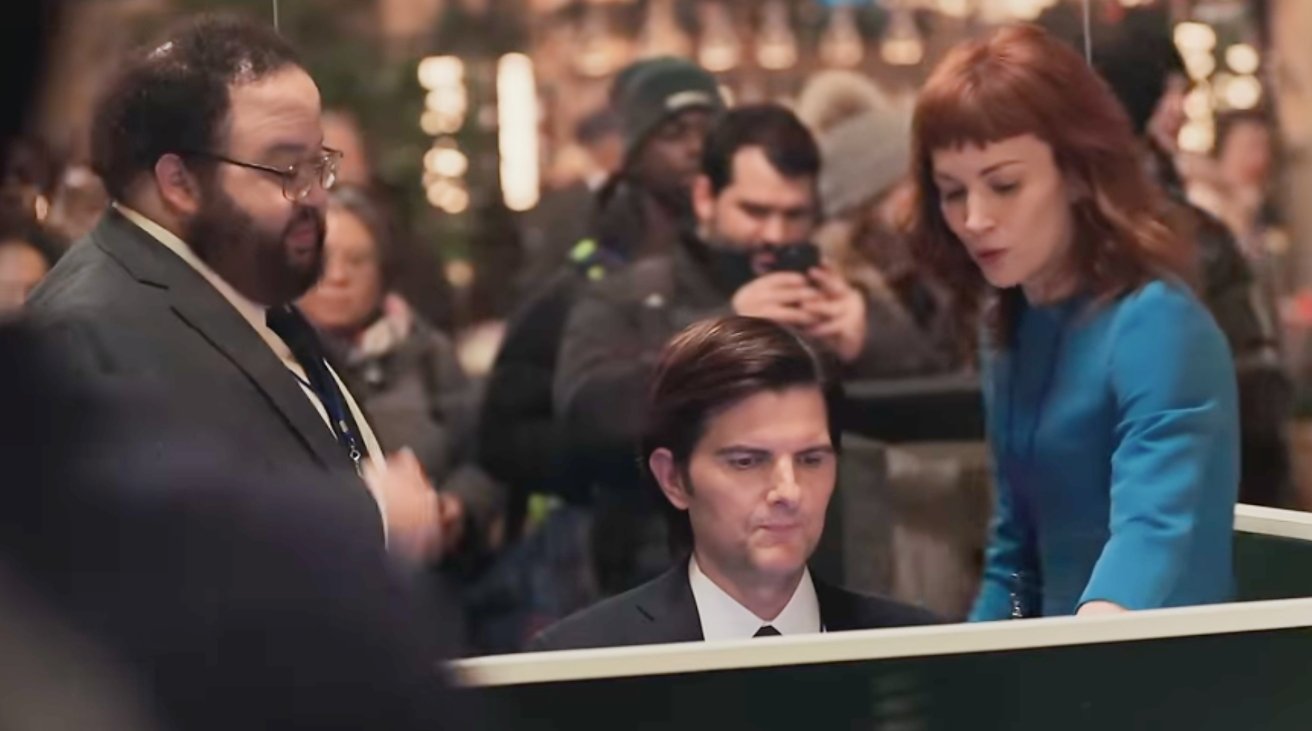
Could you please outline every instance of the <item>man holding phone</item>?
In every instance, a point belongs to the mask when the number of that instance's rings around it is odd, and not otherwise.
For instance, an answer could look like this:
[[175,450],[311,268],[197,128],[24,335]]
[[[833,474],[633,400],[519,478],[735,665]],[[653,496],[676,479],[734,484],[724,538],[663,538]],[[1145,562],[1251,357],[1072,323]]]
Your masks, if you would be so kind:
[[840,361],[845,378],[889,378],[932,370],[938,355],[912,326],[894,318],[881,318],[866,296],[821,261],[810,238],[818,223],[820,207],[817,191],[820,158],[815,139],[790,110],[775,104],[741,106],[727,112],[706,139],[700,174],[693,184],[692,201],[697,222],[670,254],[639,261],[592,287],[575,305],[568,319],[554,385],[556,412],[571,435],[595,463],[591,471],[602,484],[593,486],[601,515],[594,531],[600,585],[611,594],[650,579],[669,566],[657,504],[648,490],[632,489],[640,479],[633,453],[642,421],[645,385],[666,340],[694,321],[727,314],[759,317],[792,327]]

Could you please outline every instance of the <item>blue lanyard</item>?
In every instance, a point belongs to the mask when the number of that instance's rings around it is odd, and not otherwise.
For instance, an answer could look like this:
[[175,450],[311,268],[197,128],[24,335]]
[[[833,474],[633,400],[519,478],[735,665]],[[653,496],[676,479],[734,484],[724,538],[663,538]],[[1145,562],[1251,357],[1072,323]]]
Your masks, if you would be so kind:
[[350,425],[352,418],[349,413],[349,406],[343,403],[341,388],[337,386],[330,368],[324,362],[325,377],[335,382],[326,384],[323,393],[298,374],[293,372],[294,377],[317,397],[324,408],[338,442],[348,450],[348,455],[357,473],[363,475],[362,457],[363,453],[358,436]]

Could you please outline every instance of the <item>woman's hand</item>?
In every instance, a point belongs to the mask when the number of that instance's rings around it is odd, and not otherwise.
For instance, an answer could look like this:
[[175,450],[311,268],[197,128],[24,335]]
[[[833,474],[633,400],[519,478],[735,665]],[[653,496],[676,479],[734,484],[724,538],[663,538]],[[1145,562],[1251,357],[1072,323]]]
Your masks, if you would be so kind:
[[1131,611],[1112,602],[1099,600],[1088,602],[1082,605],[1076,612],[1076,616],[1091,616],[1115,614],[1126,613]]

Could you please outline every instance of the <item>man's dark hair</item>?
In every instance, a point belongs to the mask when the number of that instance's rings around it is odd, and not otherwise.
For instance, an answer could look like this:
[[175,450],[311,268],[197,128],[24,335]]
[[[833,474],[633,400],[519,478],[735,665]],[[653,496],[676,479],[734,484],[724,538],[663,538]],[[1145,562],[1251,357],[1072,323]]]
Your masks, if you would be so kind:
[[113,199],[123,199],[131,182],[139,175],[152,169],[162,155],[187,151],[221,151],[230,105],[229,86],[257,81],[288,66],[300,66],[296,52],[273,29],[261,23],[233,15],[205,15],[185,20],[166,31],[159,40],[134,52],[109,83],[97,105],[91,135],[92,166]]
[[[818,350],[795,332],[775,322],[760,318],[728,316],[694,323],[672,339],[663,350],[648,393],[646,417],[640,443],[644,472],[655,480],[646,461],[656,449],[669,449],[687,483],[689,461],[711,418],[735,404],[758,393],[810,386],[820,389],[825,398],[831,442],[836,450],[842,446],[838,421],[842,396],[841,382],[832,377],[832,368]],[[691,548],[691,529],[687,514],[662,500],[670,520],[671,542],[677,549]]]
[[817,177],[820,170],[820,153],[814,137],[793,112],[777,104],[755,104],[741,106],[728,111],[707,137],[703,155],[702,171],[709,179],[714,193],[718,194],[732,183],[734,157],[740,149],[750,147],[760,147],[774,169],[786,178]]

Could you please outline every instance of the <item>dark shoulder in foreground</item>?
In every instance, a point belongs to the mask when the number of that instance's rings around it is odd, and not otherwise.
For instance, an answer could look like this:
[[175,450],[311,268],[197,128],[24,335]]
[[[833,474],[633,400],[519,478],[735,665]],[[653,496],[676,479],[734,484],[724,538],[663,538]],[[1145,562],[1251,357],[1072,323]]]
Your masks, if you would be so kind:
[[814,582],[823,620],[828,631],[841,631],[874,629],[942,624],[944,620],[926,609],[882,597],[858,593],[830,585],[816,578]]
[[567,650],[698,641],[702,639],[700,623],[684,566],[676,566],[657,578],[620,595],[607,599],[574,614],[545,629],[529,644],[528,651]]

